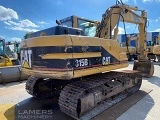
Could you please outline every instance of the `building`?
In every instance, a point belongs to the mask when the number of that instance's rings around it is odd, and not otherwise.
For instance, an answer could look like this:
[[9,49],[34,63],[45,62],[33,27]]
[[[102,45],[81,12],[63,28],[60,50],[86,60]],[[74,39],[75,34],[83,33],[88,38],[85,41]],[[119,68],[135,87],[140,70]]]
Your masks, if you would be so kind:
[[[117,38],[119,42],[120,43],[124,43],[126,40],[126,36],[129,36],[136,35],[136,33],[134,34],[125,34],[127,35],[123,34],[119,34]],[[160,32],[147,32],[147,41],[153,41],[154,36],[160,35]],[[136,42],[133,40],[130,42],[131,46],[136,46]]]

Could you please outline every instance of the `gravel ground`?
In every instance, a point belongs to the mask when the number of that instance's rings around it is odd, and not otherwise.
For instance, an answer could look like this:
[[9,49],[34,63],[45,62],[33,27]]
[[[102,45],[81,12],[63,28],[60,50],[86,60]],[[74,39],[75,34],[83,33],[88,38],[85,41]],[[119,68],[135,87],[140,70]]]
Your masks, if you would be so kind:
[[[144,78],[143,81],[141,88],[143,90],[144,88],[148,88],[152,89],[152,92],[151,92],[133,106],[116,119],[119,120],[145,120],[143,119],[150,120],[159,120],[160,118],[160,67],[159,65],[155,65],[155,72],[153,77],[151,78]],[[21,82],[23,83],[11,83],[4,85],[6,86],[0,85],[0,105],[4,104],[8,104],[17,105],[24,109],[33,109],[40,109],[39,105],[43,103],[44,105],[47,104],[49,105],[46,106],[51,106],[54,108],[53,113],[54,111],[54,116],[52,119],[60,120],[58,119],[64,120],[68,119],[66,120],[73,119],[68,116],[60,112],[60,110],[58,110],[58,105],[53,103],[58,101],[54,100],[47,100],[45,102],[43,101],[35,101],[25,90],[25,81]],[[130,63],[129,67],[124,69],[132,69],[133,65],[134,64]],[[0,120],[3,120],[3,117],[0,116]],[[106,120],[107,116],[103,119]],[[51,101],[52,101],[51,104],[48,104]],[[1,113],[1,108],[0,111]]]

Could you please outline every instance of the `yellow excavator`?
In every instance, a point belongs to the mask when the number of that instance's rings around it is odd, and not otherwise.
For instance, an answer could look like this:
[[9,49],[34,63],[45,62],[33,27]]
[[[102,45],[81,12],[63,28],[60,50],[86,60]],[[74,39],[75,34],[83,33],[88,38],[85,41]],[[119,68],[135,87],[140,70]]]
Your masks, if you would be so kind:
[[147,50],[148,55],[147,55],[149,60],[156,61],[156,56],[157,55],[153,54],[153,49],[155,45],[154,41],[148,41],[146,42],[147,48],[146,46]]
[[[148,60],[151,60],[156,61],[156,57],[159,62],[160,60],[160,36],[154,36],[153,40],[151,41],[146,41],[146,45],[147,53]],[[129,60],[131,60],[132,56],[136,61],[139,54],[140,54],[139,47],[139,36],[137,33],[136,35],[127,37],[127,40],[128,44],[127,42],[128,46],[129,44],[128,49],[127,51],[127,47],[121,47],[122,52],[126,52],[128,54],[129,51]],[[130,44],[130,40],[131,41],[134,40],[136,44],[135,48],[134,46],[133,48]],[[126,46],[126,43],[126,42],[122,44],[125,44],[124,46]],[[130,56],[131,54],[131,58]]]
[[[20,44],[20,43],[13,42],[15,43],[13,43],[7,42],[6,43],[4,39],[0,39],[0,84],[4,84],[10,82],[20,81],[28,78],[29,76],[25,74],[21,71],[21,67],[19,62],[17,54],[18,54],[18,50]],[[12,48],[17,50],[17,51],[14,52],[11,50]],[[14,46],[13,47],[9,46],[11,45],[14,44]]]
[[155,35],[155,40],[156,44],[153,49],[153,54],[155,54],[157,58],[158,62],[160,62],[160,35],[156,36]]
[[[22,71],[29,75],[32,75],[28,79],[26,83],[26,89],[29,94],[36,98],[41,99],[50,97],[58,94],[59,98],[58,102],[61,111],[72,117],[77,119],[82,117],[89,112],[94,108],[100,105],[104,101],[117,99],[121,100],[137,91],[140,87],[142,82],[142,76],[148,77],[152,76],[154,72],[154,68],[153,63],[147,60],[146,46],[145,41],[147,15],[145,11],[143,10],[140,15],[135,12],[139,10],[137,7],[132,7],[128,5],[123,4],[121,1],[117,1],[116,4],[107,9],[103,15],[100,23],[96,29],[96,33],[94,37],[85,36],[85,35],[82,29],[62,26],[59,22],[56,22],[60,25],[33,33],[29,35],[30,37],[21,42],[21,57]],[[111,71],[118,69],[123,68],[128,66],[128,63],[126,53],[120,51],[120,46],[116,38],[118,31],[118,27],[119,21],[132,23],[139,25],[140,49],[140,54],[138,60],[134,62],[133,70],[115,71]],[[114,28],[114,35],[112,38],[112,31]],[[126,97],[119,97],[123,95]],[[116,104],[116,101],[112,102]]]
[[156,57],[159,63],[160,61],[160,35],[156,36],[155,35],[153,42],[154,42],[153,51],[153,55],[156,55]]
[[[151,41],[146,41],[146,45],[147,53],[148,60],[151,60],[156,61],[156,57],[157,58],[159,62],[160,60],[160,36],[158,35],[159,36],[154,36],[153,40]],[[139,39],[138,34],[135,36],[130,36],[128,39],[128,41],[133,40],[135,40],[136,44],[136,45],[137,46],[132,48],[137,52],[135,52],[137,55],[140,54],[139,47]]]
[[20,53],[19,55],[20,48],[19,50],[20,46],[20,43],[14,42],[5,42],[5,41],[4,39],[0,39],[0,49],[1,53],[0,51],[1,56],[0,54],[1,59],[0,66],[1,67],[9,66],[20,65],[19,58],[18,60]]
[[[132,59],[137,60],[138,58],[138,43],[137,45],[138,41],[138,36],[137,35],[133,35],[131,36],[127,36],[126,41],[127,42],[124,42],[120,43],[121,48],[121,52],[126,52],[128,59],[128,61],[131,61]],[[131,46],[130,42],[131,44],[131,41],[136,41],[136,46]]]
[[13,66],[12,60],[9,58],[9,56],[6,52],[5,40],[4,39],[0,39],[0,67],[9,66]]

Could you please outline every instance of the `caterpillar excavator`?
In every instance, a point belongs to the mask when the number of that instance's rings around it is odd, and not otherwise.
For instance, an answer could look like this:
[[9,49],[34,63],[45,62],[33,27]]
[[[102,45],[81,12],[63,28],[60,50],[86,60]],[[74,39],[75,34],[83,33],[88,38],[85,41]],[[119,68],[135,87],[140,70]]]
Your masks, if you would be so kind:
[[0,55],[1,58],[0,67],[11,66],[16,65],[20,65],[19,60],[19,58],[18,60],[20,54],[19,53],[20,49],[19,46],[20,48],[20,43],[14,42],[5,42],[5,41],[4,39],[0,39],[0,52],[1,50]]
[[[146,45],[147,53],[148,60],[151,60],[156,61],[156,57],[157,58],[159,62],[160,60],[160,36],[158,35],[159,36],[154,36],[153,40],[151,41],[146,41]],[[129,57],[130,55],[132,56],[127,58],[131,58],[133,57],[136,61],[139,53],[140,55],[139,46],[139,38],[137,33],[136,35],[135,35],[128,37],[127,36],[127,41],[129,42],[133,40],[136,42],[136,47],[129,46],[131,45],[129,44],[131,43],[127,43],[129,45],[128,50],[129,48],[129,55],[130,53]],[[127,48],[128,47],[123,47],[120,49],[124,52],[127,52],[128,51]],[[126,46],[126,42],[125,42],[121,44],[125,44],[125,46]]]
[[[159,62],[160,60],[160,36],[158,35],[159,36],[155,36],[154,35],[153,40],[149,41],[146,41],[146,45],[147,53],[148,60],[151,60],[156,61],[156,57],[157,58]],[[136,41],[136,47],[135,47],[137,55],[138,54],[140,54],[139,49],[139,39],[138,35],[134,36],[132,38],[132,36],[128,39],[131,40],[132,39]]]
[[148,50],[150,52],[150,56],[152,56],[149,58],[154,58],[155,61],[156,57],[159,63],[160,61],[160,35],[156,35],[158,36],[154,36],[153,41],[149,41],[148,44],[149,47]]
[[[18,54],[18,48],[20,44],[21,43],[13,42],[14,43],[9,42],[5,42],[5,40],[4,39],[0,39],[0,84],[4,84],[10,82],[20,81],[28,78],[29,76],[25,74],[21,71],[21,69],[17,54]],[[14,51],[11,50],[13,47]],[[12,47],[9,45],[13,45]]]
[[[133,57],[135,61],[136,60],[138,59],[138,45],[139,47],[138,42],[138,36],[137,35],[133,35],[131,36],[127,36],[126,42],[123,42],[119,45],[121,45],[121,52],[126,52],[127,53],[128,61],[131,61]],[[131,44],[131,41],[136,41],[136,48],[135,46],[131,46],[130,42]]]
[[155,39],[155,45],[153,49],[153,54],[155,54],[158,60],[159,63],[160,61],[160,35],[156,36],[155,35],[154,41]]
[[[115,101],[111,103],[116,103],[115,99],[121,100],[130,95],[136,92],[140,88],[142,81],[142,76],[148,77],[152,76],[154,72],[154,68],[153,63],[147,60],[146,46],[145,41],[146,29],[147,13],[143,10],[140,15],[135,12],[139,10],[137,7],[132,7],[128,5],[123,4],[121,1],[117,1],[116,4],[108,8],[104,14],[103,13],[102,19],[99,25],[96,29],[96,33],[94,37],[85,36],[83,31],[78,28],[67,27],[59,25],[54,27],[32,33],[29,35],[30,37],[21,42],[21,57],[22,71],[29,75],[32,75],[28,79],[26,83],[26,90],[29,94],[38,99],[42,99],[50,97],[58,94],[59,98],[58,103],[61,111],[70,116],[74,118],[78,119],[82,117],[93,109],[101,105],[105,101]],[[127,22],[139,25],[140,49],[140,55],[137,61],[134,62],[133,70],[114,71],[118,69],[127,67],[128,63],[126,53],[120,51],[120,46],[118,42],[115,38],[118,32],[118,27],[119,21]],[[113,38],[111,33],[114,28],[114,35]],[[119,97],[123,94],[126,97]]]

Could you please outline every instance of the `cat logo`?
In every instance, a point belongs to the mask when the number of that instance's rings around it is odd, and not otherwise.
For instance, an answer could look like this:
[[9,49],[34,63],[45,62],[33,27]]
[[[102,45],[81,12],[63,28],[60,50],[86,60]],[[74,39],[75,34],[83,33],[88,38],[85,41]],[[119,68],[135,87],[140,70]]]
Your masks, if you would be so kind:
[[110,57],[103,57],[102,60],[102,65],[109,65],[111,60],[110,61]]
[[31,60],[32,50],[21,50],[21,63],[22,67],[27,68],[31,68],[32,64],[31,65]]

